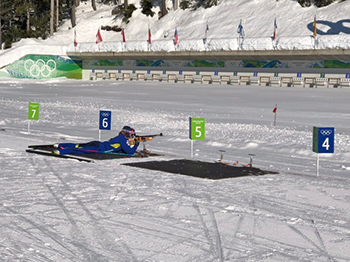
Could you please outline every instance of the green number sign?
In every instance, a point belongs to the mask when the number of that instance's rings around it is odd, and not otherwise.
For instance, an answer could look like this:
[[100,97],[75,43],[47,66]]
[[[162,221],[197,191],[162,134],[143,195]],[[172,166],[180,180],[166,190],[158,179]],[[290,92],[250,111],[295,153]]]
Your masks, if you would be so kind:
[[193,140],[205,140],[205,118],[190,118],[190,139]]
[[28,119],[31,120],[39,120],[39,103],[29,103],[28,115]]

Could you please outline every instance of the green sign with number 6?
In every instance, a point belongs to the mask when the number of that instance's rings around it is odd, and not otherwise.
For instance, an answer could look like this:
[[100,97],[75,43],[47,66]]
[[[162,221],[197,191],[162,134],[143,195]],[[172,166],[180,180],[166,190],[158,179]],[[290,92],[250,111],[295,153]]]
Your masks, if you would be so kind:
[[190,139],[193,140],[205,140],[205,118],[191,118],[190,116]]
[[28,119],[31,120],[39,120],[39,103],[29,103],[28,115]]

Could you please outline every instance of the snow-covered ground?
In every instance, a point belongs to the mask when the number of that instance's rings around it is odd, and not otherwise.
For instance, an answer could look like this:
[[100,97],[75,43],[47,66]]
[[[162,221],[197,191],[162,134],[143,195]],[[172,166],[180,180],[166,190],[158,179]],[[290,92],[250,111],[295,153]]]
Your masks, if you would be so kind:
[[[2,170],[0,178],[0,259],[4,261],[237,261],[350,261],[350,129],[348,100],[350,89],[312,89],[219,85],[168,84],[151,82],[116,82],[102,81],[90,82],[66,80],[39,81],[0,79],[0,162]],[[190,157],[190,141],[188,137],[188,117],[206,117],[206,140],[194,142],[195,159],[210,161],[218,159],[220,150],[226,150],[224,160],[248,163],[250,152],[255,154],[254,165],[264,169],[279,171],[278,175],[236,178],[215,181],[124,166],[122,163],[151,160],[147,159],[106,160],[88,163],[29,154],[24,151],[28,145],[72,141],[88,141],[98,138],[98,116],[100,108],[112,110],[113,131],[102,132],[102,138],[107,139],[117,134],[122,125],[130,124],[141,134],[164,132],[164,136],[148,143],[148,149],[165,155],[154,160],[186,158]],[[316,156],[312,151],[312,126],[332,126],[336,128],[335,153],[330,155],[320,155],[320,176],[316,178]],[[28,102],[40,102],[40,121],[32,121],[29,134],[27,128]],[[273,109],[277,103],[277,126],[273,126]]]

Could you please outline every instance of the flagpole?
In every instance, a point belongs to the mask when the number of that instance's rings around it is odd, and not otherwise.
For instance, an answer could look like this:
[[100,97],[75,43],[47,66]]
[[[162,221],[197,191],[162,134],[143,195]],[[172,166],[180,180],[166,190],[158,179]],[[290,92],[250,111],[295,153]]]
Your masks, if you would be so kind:
[[125,41],[126,43],[125,33],[124,29],[122,29],[121,34],[122,34],[123,42],[123,51],[125,51]]
[[313,25],[314,27],[314,33],[313,31],[314,39],[314,49],[316,49],[318,45],[317,32],[317,24],[316,15],[315,13]]
[[148,26],[148,47],[149,51],[148,49],[149,52],[151,49],[151,34],[150,23]]
[[205,41],[204,39],[204,45],[207,45],[207,39],[208,25],[208,21],[206,24],[205,35],[205,39],[204,37]]
[[240,23],[237,30],[237,33],[239,33],[238,42],[238,49],[244,50],[243,49],[244,34],[244,30],[242,24],[242,19],[240,19]]
[[175,28],[174,39],[174,43],[175,51],[177,49],[178,41],[178,34],[177,27]]
[[[239,46],[242,50],[241,41],[241,32],[240,30],[239,33],[238,40],[239,38],[238,42],[239,40]],[[242,18],[239,22],[239,27],[241,31],[243,29],[241,29],[242,23]]]
[[278,42],[277,39],[277,19],[275,16],[274,24],[273,39],[273,48],[276,49],[277,47]]
[[276,126],[276,122],[277,108],[277,104],[275,104],[275,107],[273,111],[274,111],[274,126]]

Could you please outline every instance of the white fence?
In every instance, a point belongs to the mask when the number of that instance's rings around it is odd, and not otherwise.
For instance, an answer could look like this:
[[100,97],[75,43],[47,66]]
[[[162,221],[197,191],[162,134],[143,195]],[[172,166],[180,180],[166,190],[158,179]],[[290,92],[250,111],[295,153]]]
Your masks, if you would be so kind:
[[180,39],[179,43],[175,46],[172,40],[156,40],[149,44],[146,40],[142,41],[114,42],[104,42],[97,44],[93,42],[83,43],[79,43],[75,47],[73,43],[68,46],[67,52],[83,53],[90,52],[165,52],[188,51],[231,51],[244,50],[248,51],[283,50],[303,50],[326,49],[350,49],[350,35],[327,35],[325,36],[318,36],[316,40],[313,36],[289,37],[281,37],[274,41],[270,37],[260,38],[249,38],[241,39],[237,38],[225,39],[207,39],[207,41],[203,41],[203,39],[183,40]]

